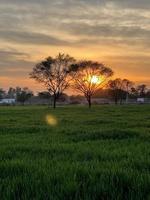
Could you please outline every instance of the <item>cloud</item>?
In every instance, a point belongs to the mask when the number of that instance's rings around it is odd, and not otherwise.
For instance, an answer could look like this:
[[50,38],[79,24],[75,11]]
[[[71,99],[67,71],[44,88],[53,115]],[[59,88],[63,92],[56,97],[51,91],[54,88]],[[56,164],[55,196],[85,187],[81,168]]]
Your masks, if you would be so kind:
[[112,0],[109,2],[112,2],[121,7],[126,8],[142,9],[146,9],[150,8],[150,1],[148,0],[128,0],[124,1],[116,0]]
[[103,25],[100,24],[96,25],[91,25],[83,23],[73,24],[69,23],[67,24],[62,25],[71,33],[80,35],[91,36],[109,37],[113,38],[114,37],[124,37],[131,38],[131,37],[136,39],[137,37],[140,38],[148,38],[150,35],[150,30],[144,29],[140,27],[133,26],[131,27],[125,26],[121,26]]
[[116,0],[74,0],[50,0],[52,1],[46,0],[29,0],[31,1],[23,0],[1,0],[1,3],[14,4],[39,4],[44,5],[42,4],[54,5],[52,4],[59,6],[75,5],[80,4],[85,4],[94,5],[92,4],[100,5],[113,4],[117,5],[121,7],[125,7],[129,8],[133,7],[134,8],[149,8],[150,6],[150,4],[149,0],[128,0],[124,1]]
[[17,62],[21,62],[29,59],[30,57],[27,53],[19,52],[13,49],[5,49],[7,50],[0,49],[0,58],[1,56],[0,63],[0,67],[3,67],[12,66],[14,62],[16,64]]
[[0,50],[0,58],[1,56],[0,63],[0,76],[13,76],[24,75],[24,74],[29,72],[29,71],[35,64],[34,62],[30,61],[30,56],[28,54],[21,52],[15,51],[14,49],[10,49],[8,50]]
[[1,30],[0,32],[1,38],[2,39],[7,41],[19,43],[26,44],[43,45],[54,45],[58,46],[63,45],[68,45],[69,43],[67,41],[55,38],[56,37],[49,36],[45,34],[30,32],[14,31],[5,30]]
[[25,53],[19,52],[16,51],[12,49],[13,50],[6,50],[0,49],[0,56],[1,58],[8,57],[13,57],[20,56],[24,56],[28,57],[29,55]]
[[[63,51],[77,55],[83,57],[98,58],[107,56],[107,60],[118,66],[122,65],[124,63],[129,64],[129,68],[136,67],[141,70],[139,65],[143,64],[142,68],[145,74],[150,71],[148,69],[150,46],[150,23],[149,25],[150,17],[150,0],[128,0],[124,1],[118,0],[29,0],[0,0],[1,4],[0,11],[0,41],[1,45],[0,56],[0,74],[5,76],[26,75],[37,61],[46,55],[51,54],[55,54],[55,52]],[[83,53],[80,53],[81,49]]]

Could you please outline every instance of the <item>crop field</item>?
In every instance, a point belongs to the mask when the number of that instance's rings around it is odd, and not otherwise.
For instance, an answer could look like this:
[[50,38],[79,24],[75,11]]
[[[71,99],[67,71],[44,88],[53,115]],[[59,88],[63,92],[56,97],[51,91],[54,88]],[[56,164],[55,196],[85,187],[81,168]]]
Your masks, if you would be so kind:
[[91,110],[84,106],[73,106],[59,107],[55,110],[44,106],[28,106],[0,107],[0,200],[65,200],[150,200],[150,105],[137,105],[135,106],[93,106]]

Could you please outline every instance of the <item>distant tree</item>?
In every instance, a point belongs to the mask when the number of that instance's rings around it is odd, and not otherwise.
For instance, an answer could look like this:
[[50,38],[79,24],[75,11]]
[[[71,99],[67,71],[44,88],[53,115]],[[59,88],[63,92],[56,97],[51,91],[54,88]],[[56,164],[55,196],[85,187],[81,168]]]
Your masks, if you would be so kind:
[[141,97],[145,97],[146,95],[147,90],[148,90],[146,85],[144,84],[137,86],[138,96]]
[[148,89],[146,95],[147,98],[150,98],[150,89]]
[[122,87],[124,88],[122,88],[126,93],[126,103],[128,103],[129,95],[131,91],[132,86],[133,88],[134,83],[131,81],[127,79],[123,79],[122,82]]
[[4,97],[6,93],[1,87],[0,89],[0,99],[4,98]]
[[71,95],[70,98],[70,103],[73,104],[79,104],[83,101],[85,97],[81,95]]
[[20,89],[22,88],[17,88],[16,96],[17,94],[16,98],[17,96],[17,101],[23,104],[24,106],[24,103],[28,100],[33,96],[33,92],[31,91],[26,87],[27,88]]
[[64,91],[69,87],[71,79],[70,79],[69,75],[70,69],[70,65],[74,63],[75,61],[75,59],[74,58],[64,54],[58,54],[55,58],[49,57],[45,60],[39,63],[34,67],[32,72],[30,73],[30,77],[34,79],[40,83],[44,84],[44,85],[49,93],[53,96],[53,108],[57,107],[56,106],[56,102],[57,100]]
[[42,99],[50,99],[51,97],[50,93],[46,91],[43,91],[38,93],[38,97]]
[[66,93],[62,93],[59,98],[58,101],[61,102],[67,102],[69,98],[69,97]]
[[7,96],[10,98],[16,98],[16,89],[11,87],[8,89]]
[[92,96],[95,98],[108,98],[108,92],[109,92],[107,88],[101,88],[97,90],[97,92]]
[[130,93],[130,97],[135,99],[136,98],[138,97],[138,92],[136,87],[131,87]]
[[75,74],[73,84],[73,88],[82,93],[85,97],[88,103],[90,109],[91,107],[91,99],[98,89],[99,89],[105,86],[107,79],[113,75],[113,74],[112,70],[101,63],[90,61],[81,61],[77,63],[72,65],[71,70],[71,74]]
[[131,82],[131,81],[127,79],[123,79],[123,80],[119,78],[118,78],[114,80],[110,80],[108,83],[109,94],[113,97],[111,98],[114,98],[115,102],[115,104],[118,104],[119,101],[121,105],[124,98],[125,100],[126,98],[126,103],[128,103],[129,95],[131,91],[133,86],[133,82]]
[[116,105],[117,103],[118,105],[119,100],[121,104],[123,96],[124,93],[123,88],[123,83],[121,79],[119,78],[118,78],[114,80],[111,80],[108,82],[107,87],[109,88],[109,92],[110,96],[114,99]]

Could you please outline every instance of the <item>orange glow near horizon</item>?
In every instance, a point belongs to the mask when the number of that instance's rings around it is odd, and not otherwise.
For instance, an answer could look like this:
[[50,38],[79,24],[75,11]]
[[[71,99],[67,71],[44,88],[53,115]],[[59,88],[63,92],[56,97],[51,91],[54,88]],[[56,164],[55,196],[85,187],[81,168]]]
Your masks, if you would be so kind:
[[[111,79],[118,78],[125,78],[130,80],[138,84],[144,83],[150,86],[150,68],[148,64],[150,63],[148,60],[149,59],[148,54],[145,58],[145,53],[143,53],[143,57],[139,60],[139,52],[133,53],[134,47],[132,51],[127,45],[124,49],[114,46],[110,46],[108,50],[107,45],[103,44],[103,48],[101,49],[95,46],[97,45],[95,43],[93,47],[77,47],[71,46],[73,47],[66,47],[42,46],[38,52],[37,50],[37,46],[33,46],[28,49],[28,45],[22,46],[14,44],[16,45],[12,45],[12,48],[20,49],[24,52],[29,54],[27,57],[23,55],[17,55],[17,57],[13,57],[13,59],[10,63],[8,67],[4,67],[0,63],[0,88],[4,88],[6,91],[10,87],[14,87],[18,86],[23,87],[28,87],[35,92],[37,92],[46,89],[42,85],[29,78],[29,74],[32,70],[35,64],[49,56],[56,56],[60,52],[68,54],[74,57],[78,60],[82,60],[83,59],[96,61],[101,62],[110,67],[114,71],[114,75]],[[14,67],[10,67],[13,63]],[[80,51],[82,51],[83,53],[81,54]],[[13,62],[17,63],[14,65]],[[133,54],[133,59],[131,55]]]
[[[27,75],[19,77],[12,77],[11,75],[7,76],[4,76],[0,77],[0,88],[5,88],[3,89],[8,90],[9,87],[17,87],[15,86],[23,87],[27,87],[35,92],[35,94],[41,91],[42,91],[46,90],[42,84],[38,83],[34,80],[29,78],[28,72]],[[131,73],[127,74],[126,72],[122,72],[118,70],[117,69],[115,75],[110,79],[121,78],[126,78],[135,82],[135,86],[136,85],[143,83],[148,84],[146,85],[150,86],[150,82],[149,77],[141,76],[140,74],[136,76]],[[95,84],[102,80],[102,78],[100,78],[100,80],[98,80],[99,78],[97,76],[93,76],[91,81]],[[73,94],[74,94],[74,92],[69,90],[66,90],[66,93]],[[32,67],[31,68],[32,70]]]
[[[10,0],[2,0],[0,11],[1,18],[0,22],[1,26],[0,35],[0,88],[8,89],[10,87],[28,87],[35,92],[45,90],[42,85],[29,78],[29,74],[35,65],[49,56],[56,56],[59,52],[68,54],[78,60],[91,60],[103,63],[114,71],[114,76],[111,78],[126,78],[138,84],[147,84],[150,88],[150,50],[149,41],[150,27],[149,23],[150,19],[149,3],[147,0],[134,2],[135,0],[118,1],[114,0],[108,1],[99,1],[95,0],[87,1],[69,1],[65,0],[45,1],[38,1],[32,0],[28,1],[22,0],[20,5],[19,0],[14,1]],[[93,78],[92,82],[96,84],[98,78]],[[42,9],[46,12],[41,12]]]

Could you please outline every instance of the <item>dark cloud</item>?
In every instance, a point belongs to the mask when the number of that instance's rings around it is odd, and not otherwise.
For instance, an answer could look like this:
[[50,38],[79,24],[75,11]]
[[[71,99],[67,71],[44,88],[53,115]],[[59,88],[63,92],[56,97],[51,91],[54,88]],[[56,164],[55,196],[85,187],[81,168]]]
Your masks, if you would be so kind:
[[138,9],[136,8],[141,9],[146,9],[150,8],[150,1],[148,0],[124,0],[126,1],[122,0],[123,1],[119,0],[112,0],[109,2],[112,2],[121,7],[126,8],[131,8]]
[[56,37],[49,36],[45,34],[30,32],[13,31],[5,30],[0,30],[0,38],[3,40],[13,42],[24,44],[28,44],[41,45],[53,45],[55,46],[66,45],[70,44],[67,41],[55,38]]
[[61,6],[66,7],[71,5],[71,6],[84,4],[93,5],[98,5],[103,6],[107,4],[113,4],[117,6],[119,6],[123,8],[137,8],[146,9],[150,8],[150,1],[148,0],[125,0],[127,1],[121,0],[49,0],[51,1],[47,0],[1,0],[1,4],[27,4],[25,5],[35,4],[46,5],[44,4],[51,6],[49,5]]
[[[150,3],[149,0],[138,0],[128,0],[124,1],[116,0],[55,0],[25,0],[1,0],[2,3],[6,3],[0,9],[0,39],[4,41],[22,44],[44,45],[53,46],[62,46],[81,45],[92,44],[102,40],[105,36],[105,42],[110,43],[123,44],[121,43],[132,44],[139,44],[144,46],[148,44],[150,33],[149,23],[150,17],[147,15],[143,16],[144,12],[136,12],[132,6],[139,7],[143,5],[147,8]],[[53,34],[53,31],[59,32],[63,32],[77,38],[76,42],[66,40]],[[123,7],[133,8],[132,12],[124,12]],[[120,6],[119,10],[110,5]],[[51,34],[44,34],[43,30],[50,33]],[[26,6],[20,6],[20,4],[26,4]],[[35,27],[35,31],[33,31]]]
[[30,57],[27,53],[19,52],[13,49],[4,50],[0,49],[0,67],[4,67],[3,68],[8,66],[12,66],[15,62],[16,65],[16,63],[24,61],[25,62],[24,60],[28,60]]
[[18,73],[23,75],[26,71],[27,74],[29,71],[35,64],[34,62],[29,61],[30,56],[28,54],[20,52],[18,52],[14,50],[0,50],[0,75],[3,76],[13,76],[13,74],[18,74]]
[[73,24],[69,23],[67,24],[62,25],[66,30],[70,31],[70,33],[79,35],[90,36],[110,37],[114,37],[131,38],[149,38],[150,36],[150,30],[145,29],[137,26],[127,27],[129,26],[111,26],[111,24],[105,25],[91,25],[83,23]]
[[6,58],[12,57],[10,58],[14,57],[19,56],[24,56],[28,57],[29,55],[25,53],[14,51],[16,50],[0,50],[0,56],[3,60],[4,56]]

